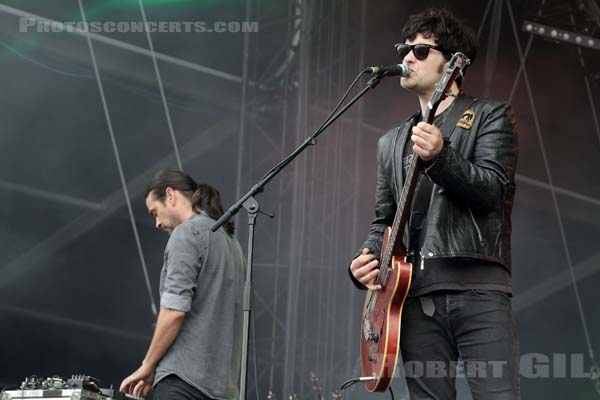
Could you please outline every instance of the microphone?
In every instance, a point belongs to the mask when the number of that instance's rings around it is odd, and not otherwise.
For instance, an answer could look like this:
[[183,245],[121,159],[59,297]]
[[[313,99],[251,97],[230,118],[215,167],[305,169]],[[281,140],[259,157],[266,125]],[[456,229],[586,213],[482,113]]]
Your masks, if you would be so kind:
[[365,71],[372,74],[382,74],[386,76],[396,76],[407,77],[410,73],[410,69],[407,65],[403,64],[396,64],[398,65],[368,67]]

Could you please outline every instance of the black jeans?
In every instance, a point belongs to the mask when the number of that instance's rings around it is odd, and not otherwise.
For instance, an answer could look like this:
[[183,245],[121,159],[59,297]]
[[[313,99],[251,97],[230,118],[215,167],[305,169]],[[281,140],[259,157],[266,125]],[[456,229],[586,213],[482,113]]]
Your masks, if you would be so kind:
[[169,375],[162,379],[159,383],[155,385],[150,396],[150,400],[213,400],[175,375]]
[[[454,291],[434,292],[419,298],[408,298],[404,306],[401,330],[401,348],[407,382],[411,400],[429,399],[442,400],[456,399],[455,378],[457,374],[466,376],[474,400],[520,400],[519,375],[519,361],[518,344],[509,294],[488,290]],[[462,362],[462,368],[455,369],[459,358]]]

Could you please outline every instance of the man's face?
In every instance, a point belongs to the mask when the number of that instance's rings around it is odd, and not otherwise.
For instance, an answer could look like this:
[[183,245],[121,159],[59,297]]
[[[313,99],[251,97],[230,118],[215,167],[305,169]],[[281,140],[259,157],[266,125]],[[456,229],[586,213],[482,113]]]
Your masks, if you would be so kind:
[[146,198],[146,205],[149,212],[155,219],[155,224],[156,228],[161,229],[170,234],[180,223],[172,203],[171,199],[169,199],[169,194],[168,192],[163,200],[158,199],[152,191]]
[[[423,60],[418,60],[411,51],[405,56],[402,62],[410,67],[411,72],[409,76],[401,78],[401,86],[405,89],[415,92],[416,94],[431,95],[436,83],[439,81],[442,75],[444,65],[447,61],[444,56],[440,51],[434,49],[430,49],[427,58]],[[413,40],[406,40],[405,43],[410,45],[415,44],[425,44],[436,45],[434,38],[425,38],[419,32]]]

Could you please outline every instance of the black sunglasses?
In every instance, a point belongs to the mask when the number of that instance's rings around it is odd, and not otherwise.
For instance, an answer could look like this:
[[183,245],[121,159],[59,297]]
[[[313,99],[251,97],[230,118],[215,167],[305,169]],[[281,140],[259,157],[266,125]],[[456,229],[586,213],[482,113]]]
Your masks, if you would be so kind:
[[413,44],[411,45],[403,43],[398,43],[394,45],[394,46],[398,55],[402,60],[411,51],[412,51],[416,59],[421,61],[425,60],[428,56],[431,49],[437,50],[444,54],[447,58],[450,55],[448,51],[443,48],[439,46],[427,44]]

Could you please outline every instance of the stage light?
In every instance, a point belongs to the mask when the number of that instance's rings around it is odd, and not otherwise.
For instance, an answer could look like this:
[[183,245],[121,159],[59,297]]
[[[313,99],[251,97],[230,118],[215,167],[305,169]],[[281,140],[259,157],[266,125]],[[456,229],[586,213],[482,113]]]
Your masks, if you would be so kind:
[[529,33],[550,38],[554,40],[558,40],[569,43],[589,48],[600,49],[600,46],[596,38],[588,36],[582,35],[576,32],[562,30],[557,28],[528,21],[524,21],[523,30]]

